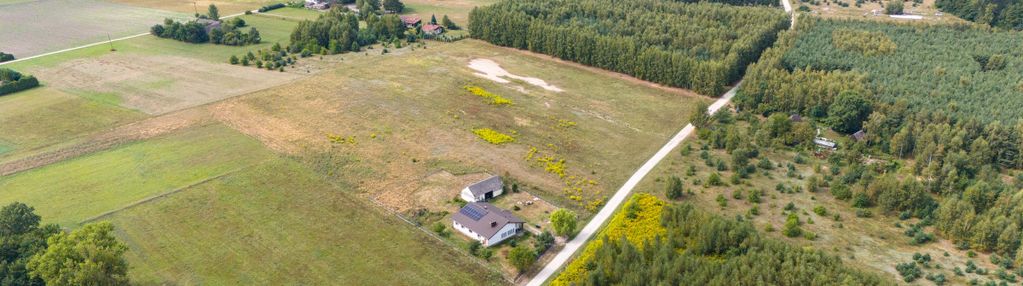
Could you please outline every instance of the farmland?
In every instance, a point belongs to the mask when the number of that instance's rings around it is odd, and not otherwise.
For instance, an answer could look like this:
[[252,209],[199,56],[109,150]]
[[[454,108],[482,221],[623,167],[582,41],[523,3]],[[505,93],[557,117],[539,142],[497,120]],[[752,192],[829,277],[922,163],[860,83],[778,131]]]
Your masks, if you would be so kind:
[[[184,18],[188,15],[160,10],[133,7],[94,0],[74,0],[68,1],[40,0],[36,1],[3,4],[3,9],[0,9],[0,17],[5,25],[0,31],[0,41],[3,45],[4,52],[13,54],[19,58],[96,42],[108,39],[108,35],[113,38],[134,35],[146,30],[156,19],[171,18]],[[37,19],[61,19],[58,21],[41,21]]]

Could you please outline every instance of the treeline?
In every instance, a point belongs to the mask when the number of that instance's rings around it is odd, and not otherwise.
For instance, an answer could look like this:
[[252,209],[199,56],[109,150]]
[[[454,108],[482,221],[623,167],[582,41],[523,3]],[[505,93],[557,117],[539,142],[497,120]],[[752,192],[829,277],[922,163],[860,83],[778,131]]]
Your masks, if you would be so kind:
[[895,285],[873,274],[860,271],[844,265],[839,258],[820,251],[794,246],[778,241],[761,237],[749,222],[726,219],[700,211],[689,204],[666,206],[661,217],[661,224],[667,229],[666,234],[647,241],[612,240],[605,236],[602,240],[604,246],[597,251],[587,266],[589,275],[579,284],[584,285]]
[[0,52],[0,62],[12,61],[16,58],[11,54]]
[[211,42],[215,44],[219,44],[235,46],[241,46],[251,44],[259,44],[262,40],[259,31],[254,27],[250,28],[247,33],[241,31],[240,28],[245,27],[246,23],[243,19],[239,18],[221,21],[219,14],[219,10],[215,5],[211,4],[206,15],[202,15],[196,14],[198,19],[184,23],[167,18],[162,25],[158,24],[151,27],[150,32],[152,35],[163,38],[168,38],[190,43],[200,43]]
[[367,24],[366,28],[359,28],[360,16],[343,7],[335,7],[314,21],[303,21],[294,29],[290,37],[289,51],[293,53],[312,53],[333,54],[352,51],[359,51],[360,47],[372,44],[378,41],[394,41],[405,39],[405,27],[398,15],[390,14],[380,16],[370,13],[364,15]]
[[4,68],[0,68],[0,96],[36,87],[40,84],[34,76],[28,75],[24,75],[11,69]]
[[[781,33],[776,46],[766,51],[760,62],[752,65],[735,100],[739,109],[764,114],[801,114],[809,120],[834,125],[831,119],[848,111],[839,100],[843,94],[861,94],[869,103],[869,116],[856,117],[866,134],[864,141],[842,140],[844,145],[828,159],[828,173],[812,179],[806,188],[828,190],[837,198],[850,201],[858,208],[878,207],[886,214],[920,218],[919,228],[933,225],[941,236],[950,239],[961,248],[996,252],[1011,267],[1023,267],[1023,253],[1020,249],[1020,235],[1023,231],[1023,217],[1019,216],[1023,178],[1018,169],[1023,168],[1023,123],[1016,119],[1022,103],[1015,84],[1019,78],[1018,63],[1009,64],[1004,72],[984,71],[975,54],[1008,52],[1010,44],[1021,40],[1015,33],[998,35],[964,26],[913,26],[807,19],[800,19],[797,30]],[[899,45],[896,51],[885,55],[864,56],[858,52],[830,48],[832,29],[858,29],[884,32]],[[940,102],[954,96],[960,100],[957,104],[930,105],[926,102]],[[821,69],[822,66],[838,66],[848,64],[851,69]],[[865,160],[869,155],[881,155],[881,162]],[[796,49],[815,49],[819,55],[810,55]]]
[[[701,2],[694,4],[657,0],[613,1],[583,0],[527,0],[523,1],[507,1],[480,8],[475,8],[470,12],[468,29],[472,37],[496,44],[550,55],[563,59],[627,74],[661,84],[692,89],[703,94],[716,95],[724,92],[726,86],[741,78],[746,66],[757,59],[762,51],[772,44],[777,32],[788,27],[788,17],[778,9],[734,6]],[[762,1],[728,1],[738,3],[758,3]]]
[[1023,29],[1023,1],[1018,0],[938,0],[934,4],[941,10],[967,20],[992,26],[1002,28],[1019,30]]
[[163,25],[158,24],[153,26],[150,31],[152,35],[164,38],[168,38],[190,43],[202,43],[211,42],[215,44],[238,46],[261,43],[262,39],[259,32],[255,27],[251,27],[247,33],[240,30],[241,27],[245,27],[246,23],[241,18],[236,18],[232,20],[224,21],[219,27],[211,28],[207,34],[207,24],[197,21],[191,21],[184,23],[176,21],[170,19],[166,19]]
[[33,208],[24,204],[15,202],[0,208],[0,284],[5,285],[130,285],[127,273],[128,265],[122,256],[128,247],[114,237],[112,225],[108,222],[88,224],[67,234],[56,224],[40,224],[41,217],[35,214]]

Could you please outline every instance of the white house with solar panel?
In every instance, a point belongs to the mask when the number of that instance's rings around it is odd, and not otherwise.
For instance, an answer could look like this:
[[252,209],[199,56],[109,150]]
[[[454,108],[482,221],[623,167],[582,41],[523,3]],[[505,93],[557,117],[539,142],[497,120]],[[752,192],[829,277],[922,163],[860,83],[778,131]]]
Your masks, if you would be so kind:
[[453,214],[452,218],[453,222],[453,228],[467,236],[478,241],[485,247],[490,247],[518,234],[522,231],[525,222],[510,212],[496,207],[487,203],[475,202],[469,202],[457,213]]
[[504,185],[503,182],[499,176],[491,176],[491,177],[466,187],[460,192],[460,197],[467,202],[475,202],[486,201],[502,194]]

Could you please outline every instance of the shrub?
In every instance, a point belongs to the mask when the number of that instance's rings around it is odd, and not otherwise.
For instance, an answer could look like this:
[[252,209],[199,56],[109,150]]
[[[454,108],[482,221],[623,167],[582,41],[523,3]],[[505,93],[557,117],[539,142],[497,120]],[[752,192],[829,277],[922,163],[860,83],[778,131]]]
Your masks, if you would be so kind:
[[576,215],[572,212],[566,209],[562,208],[555,211],[551,214],[550,218],[552,227],[557,235],[562,236],[569,236],[575,232],[577,224],[577,220]]
[[472,131],[480,138],[492,144],[498,145],[506,143],[514,142],[515,138],[509,135],[501,133],[489,128],[477,128]]
[[512,101],[495,94],[491,93],[480,87],[471,85],[467,85],[463,87],[463,88],[475,95],[490,100],[489,104],[496,105],[508,105],[512,104]]

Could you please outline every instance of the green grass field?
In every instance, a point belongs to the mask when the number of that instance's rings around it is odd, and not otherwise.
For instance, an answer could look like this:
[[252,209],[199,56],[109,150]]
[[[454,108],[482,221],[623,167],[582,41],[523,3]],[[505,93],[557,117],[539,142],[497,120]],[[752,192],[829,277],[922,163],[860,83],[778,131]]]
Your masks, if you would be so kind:
[[0,134],[0,145],[6,145],[9,153],[0,152],[0,162],[7,155],[13,155],[21,151],[26,151],[43,146],[73,140],[81,135],[98,131],[112,126],[129,122],[143,118],[142,114],[111,105],[93,101],[63,92],[53,88],[43,86],[15,94],[0,97]]
[[23,202],[33,206],[46,221],[72,227],[84,220],[152,196],[170,191],[262,161],[271,155],[256,141],[218,125],[189,130],[169,136],[124,146],[36,169],[0,179],[0,202],[5,204],[15,201]]
[[284,17],[288,19],[299,20],[314,20],[324,13],[323,12],[302,8],[298,8],[284,7],[286,8],[281,8],[262,13],[272,17],[273,16],[279,16]]
[[350,191],[328,184],[301,165],[287,159],[275,159],[237,173],[189,188],[181,192],[107,217],[117,226],[120,236],[131,248],[128,254],[134,280],[143,283],[193,285],[325,285],[334,284],[357,285],[474,285],[500,284],[499,276],[393,217],[389,217],[359,198],[351,197]]

